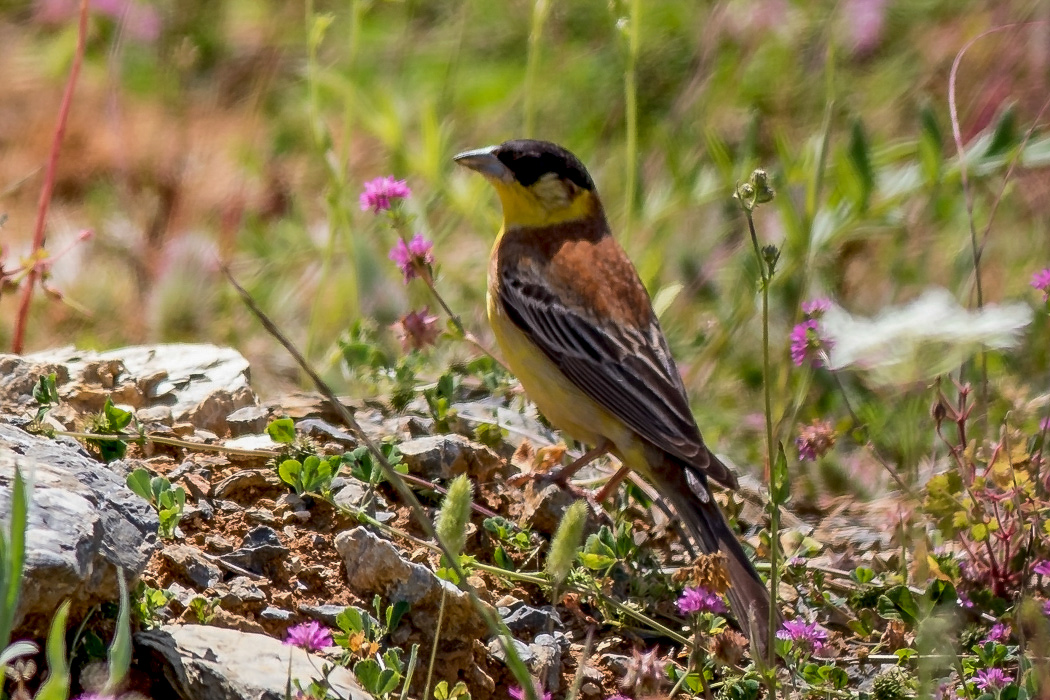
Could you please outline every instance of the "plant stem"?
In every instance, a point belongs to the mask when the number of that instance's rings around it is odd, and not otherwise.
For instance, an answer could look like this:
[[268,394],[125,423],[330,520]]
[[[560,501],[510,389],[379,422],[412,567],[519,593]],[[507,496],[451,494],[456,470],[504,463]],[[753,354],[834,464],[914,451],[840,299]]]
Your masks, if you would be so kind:
[[530,31],[528,39],[528,45],[525,84],[524,107],[524,131],[526,137],[533,137],[535,131],[536,112],[534,96],[536,91],[535,83],[539,60],[539,49],[542,32],[550,7],[550,0],[534,0]]
[[631,0],[630,13],[628,20],[628,51],[625,75],[625,114],[626,142],[625,165],[626,171],[624,201],[623,228],[623,238],[625,242],[630,240],[637,183],[638,131],[636,67],[640,43],[641,0]]
[[15,321],[12,344],[12,353],[21,354],[24,347],[24,340],[33,290],[41,272],[40,261],[35,254],[44,247],[47,215],[53,192],[58,160],[71,106],[72,99],[85,53],[89,4],[88,0],[81,0],[79,11],[78,30],[76,47],[59,110],[58,119],[53,138],[43,185],[38,203],[37,216],[34,229],[33,242],[34,261],[27,274]]

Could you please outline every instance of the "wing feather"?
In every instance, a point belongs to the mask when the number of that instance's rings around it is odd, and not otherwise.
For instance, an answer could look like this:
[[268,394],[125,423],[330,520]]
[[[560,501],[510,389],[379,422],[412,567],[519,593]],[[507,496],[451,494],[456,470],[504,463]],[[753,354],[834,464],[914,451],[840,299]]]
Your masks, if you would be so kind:
[[499,300],[510,318],[556,365],[570,381],[646,440],[726,486],[736,487],[736,477],[708,451],[693,418],[684,385],[654,314],[647,328],[599,320],[585,309],[569,309],[530,266],[500,265]]

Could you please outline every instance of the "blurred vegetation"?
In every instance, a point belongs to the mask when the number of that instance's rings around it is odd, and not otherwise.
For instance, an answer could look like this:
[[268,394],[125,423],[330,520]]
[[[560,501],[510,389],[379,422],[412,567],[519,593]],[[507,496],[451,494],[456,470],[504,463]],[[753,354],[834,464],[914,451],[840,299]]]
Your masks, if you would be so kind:
[[[755,215],[760,239],[784,250],[771,293],[777,435],[789,442],[799,422],[846,415],[835,379],[791,366],[787,338],[802,301],[822,294],[860,315],[911,299],[929,285],[944,285],[964,306],[975,306],[970,228],[947,105],[949,67],[966,42],[994,26],[1047,18],[1046,2],[931,0],[652,2],[585,0],[538,5],[521,0],[284,2],[182,0],[172,3],[100,3],[92,17],[87,61],[76,92],[50,221],[49,248],[56,252],[86,227],[96,234],[54,262],[50,284],[77,306],[37,295],[30,327],[30,349],[72,343],[89,348],[166,340],[236,345],[253,361],[253,379],[266,391],[298,383],[294,368],[244,312],[220,275],[219,261],[228,262],[260,302],[339,384],[360,395],[370,388],[340,369],[336,340],[361,319],[376,319],[380,342],[397,354],[397,340],[385,329],[406,311],[433,303],[422,286],[406,286],[386,255],[394,239],[357,202],[362,182],[387,173],[408,180],[417,229],[436,241],[437,284],[474,334],[491,346],[483,309],[488,249],[500,219],[498,204],[482,180],[454,167],[453,153],[523,135],[558,141],[580,155],[597,182],[613,224],[651,292],[667,303],[662,319],[708,441],[742,465],[762,465],[761,368],[757,270],[733,188],[757,166],[769,170],[779,197]],[[0,212],[8,214],[0,234],[11,264],[26,253],[58,101],[75,43],[75,4],[69,0],[0,1]],[[963,59],[957,89],[979,241],[1025,132],[1038,120],[1050,67],[1045,24],[1034,24],[980,39]],[[1027,285],[1033,271],[1050,264],[1048,147],[1037,129],[996,210],[981,260],[985,302],[1037,297]],[[876,389],[849,375],[842,378],[873,441],[902,472],[914,473],[933,448],[927,385]],[[989,355],[993,424],[1010,411],[1029,428],[1047,388],[1050,328],[1039,314],[1020,352]],[[881,483],[881,468],[862,453],[843,451],[820,462],[824,482],[856,489]],[[8,348],[17,295],[6,291],[0,301],[0,345]],[[470,346],[446,344],[434,354],[432,379],[453,360],[473,356]]]

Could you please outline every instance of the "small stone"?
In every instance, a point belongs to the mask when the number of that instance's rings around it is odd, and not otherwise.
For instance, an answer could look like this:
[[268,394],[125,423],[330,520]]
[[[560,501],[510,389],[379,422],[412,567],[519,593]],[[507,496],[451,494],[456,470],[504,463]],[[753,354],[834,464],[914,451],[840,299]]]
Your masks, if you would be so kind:
[[553,483],[536,489],[537,485],[530,481],[526,487],[522,519],[530,524],[531,528],[535,531],[553,535],[566,510],[576,499],[570,492]]
[[483,445],[471,441],[459,435],[451,434],[411,439],[400,444],[399,449],[410,472],[422,476],[431,481],[444,481],[465,473],[482,481],[487,480],[501,467],[502,461],[495,453]]
[[246,520],[268,526],[276,524],[276,520],[272,512],[266,509],[260,508],[253,508],[246,511],[245,516]]
[[293,618],[293,613],[283,609],[270,606],[262,610],[259,617],[265,620],[282,621],[289,621]]
[[275,515],[280,515],[289,511],[307,510],[307,504],[301,496],[293,493],[285,493],[280,496],[276,502],[274,510]]
[[230,498],[232,494],[238,491],[254,489],[264,489],[281,484],[279,477],[271,470],[251,469],[239,470],[214,486],[213,493],[216,498]]
[[582,684],[580,689],[583,696],[588,697],[599,697],[601,694],[601,687],[596,683],[588,681]]
[[227,583],[228,591],[221,597],[221,603],[224,608],[236,612],[242,608],[260,608],[266,601],[266,596],[262,589],[251,579],[245,576],[238,576]]
[[178,423],[174,423],[171,427],[176,436],[182,438],[186,438],[194,434],[196,428],[193,423],[180,422]]
[[337,626],[336,618],[345,610],[347,606],[328,604],[315,606],[302,604],[298,608],[299,613],[333,628]]
[[312,515],[309,510],[301,510],[299,511],[293,511],[285,514],[282,518],[282,523],[305,523],[309,521]]
[[[493,658],[503,663],[506,663],[506,652],[501,638],[497,637],[490,640],[487,645],[488,654]],[[534,653],[529,646],[517,639],[512,639],[513,644],[518,655],[522,662],[530,665],[534,662],[536,658]]]
[[222,513],[233,513],[240,512],[244,509],[240,504],[234,501],[222,499],[214,500],[214,504]]
[[631,659],[629,656],[617,654],[608,653],[599,656],[599,663],[609,669],[615,676],[620,677],[624,676],[628,671]]
[[173,415],[169,406],[151,406],[137,410],[135,416],[138,421],[144,425],[157,424],[167,426],[171,426],[173,422]]
[[221,579],[221,571],[218,566],[206,560],[201,552],[195,548],[187,545],[176,545],[167,547],[161,551],[161,556],[173,566],[175,570],[193,583],[199,588],[204,589],[211,587]]
[[216,535],[210,535],[205,538],[205,545],[207,549],[215,553],[220,554],[226,553],[233,550],[233,544],[223,536],[215,534]]
[[527,632],[535,634],[556,628],[560,628],[562,624],[556,612],[551,605],[538,608],[526,605],[521,605],[502,618],[509,629],[515,632]]
[[259,526],[249,532],[244,538],[240,547],[234,551],[221,556],[223,561],[248,570],[253,573],[265,575],[275,563],[279,559],[287,556],[289,550],[281,543],[276,531],[266,526]]
[[249,434],[255,434],[263,432],[266,428],[269,418],[269,412],[264,408],[257,406],[245,406],[228,415],[226,419],[231,436],[238,437]]

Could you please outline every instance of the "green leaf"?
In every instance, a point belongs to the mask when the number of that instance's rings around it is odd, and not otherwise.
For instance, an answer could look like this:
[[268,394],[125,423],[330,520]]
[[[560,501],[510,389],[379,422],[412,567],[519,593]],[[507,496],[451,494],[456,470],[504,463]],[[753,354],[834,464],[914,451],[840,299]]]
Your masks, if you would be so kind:
[[849,161],[860,185],[859,197],[855,201],[857,208],[863,211],[867,208],[871,193],[874,187],[875,181],[874,169],[871,161],[870,148],[862,121],[858,118],[852,124],[848,149],[847,153]]
[[302,481],[301,476],[303,466],[298,460],[292,459],[286,459],[278,466],[278,473],[282,481],[295,489],[298,494],[301,490]]
[[353,668],[353,672],[357,680],[367,691],[373,695],[379,695],[380,677],[382,670],[378,662],[373,659],[369,658],[357,662]]
[[336,624],[342,630],[348,633],[362,632],[364,629],[364,622],[360,611],[354,607],[348,607],[336,616]]
[[448,685],[449,684],[443,680],[438,682],[434,689],[433,696],[435,700],[449,700],[450,697]]
[[113,433],[120,432],[129,424],[133,417],[132,413],[117,407],[112,402],[108,396],[103,408],[103,413],[106,419],[108,431]]
[[1012,148],[1019,142],[1016,108],[1014,104],[1010,104],[1000,113],[993,132],[991,140],[985,152],[984,157],[1000,155]]
[[8,645],[21,589],[25,552],[25,539],[27,526],[30,489],[19,468],[15,466],[11,502],[10,528],[8,538],[0,530],[0,651]]
[[386,613],[386,622],[387,634],[391,633],[396,629],[404,615],[410,610],[410,604],[404,600],[399,600],[387,608]]
[[133,492],[149,502],[154,501],[151,486],[151,475],[145,468],[138,468],[128,475],[126,480],[126,484]]
[[515,571],[515,566],[513,561],[509,556],[503,546],[497,546],[496,550],[494,551],[493,558],[496,565],[505,570],[510,571]]
[[866,584],[871,582],[874,578],[874,571],[867,567],[856,567],[850,574],[851,579],[860,584]]
[[911,626],[917,623],[919,616],[919,608],[910,590],[905,585],[899,585],[890,589],[879,599],[878,608],[879,614],[884,616],[884,600],[897,611],[899,619]]
[[785,450],[782,442],[778,442],[778,451],[771,477],[770,497],[771,503],[775,506],[781,506],[785,504],[790,496],[790,480],[788,470],[788,465]]
[[116,567],[119,591],[119,609],[115,629],[114,637],[109,649],[108,658],[108,678],[102,696],[115,695],[126,677],[130,668],[132,652],[130,622],[130,607],[128,592],[123,569]]
[[290,418],[280,418],[272,421],[267,425],[266,430],[267,433],[273,441],[279,444],[292,444],[295,439],[295,429],[293,420]]
[[35,696],[35,700],[67,700],[69,694],[70,676],[67,660],[65,639],[66,629],[66,622],[70,606],[68,599],[60,606],[53,619],[46,643],[46,654],[49,672],[48,678],[40,688]]

